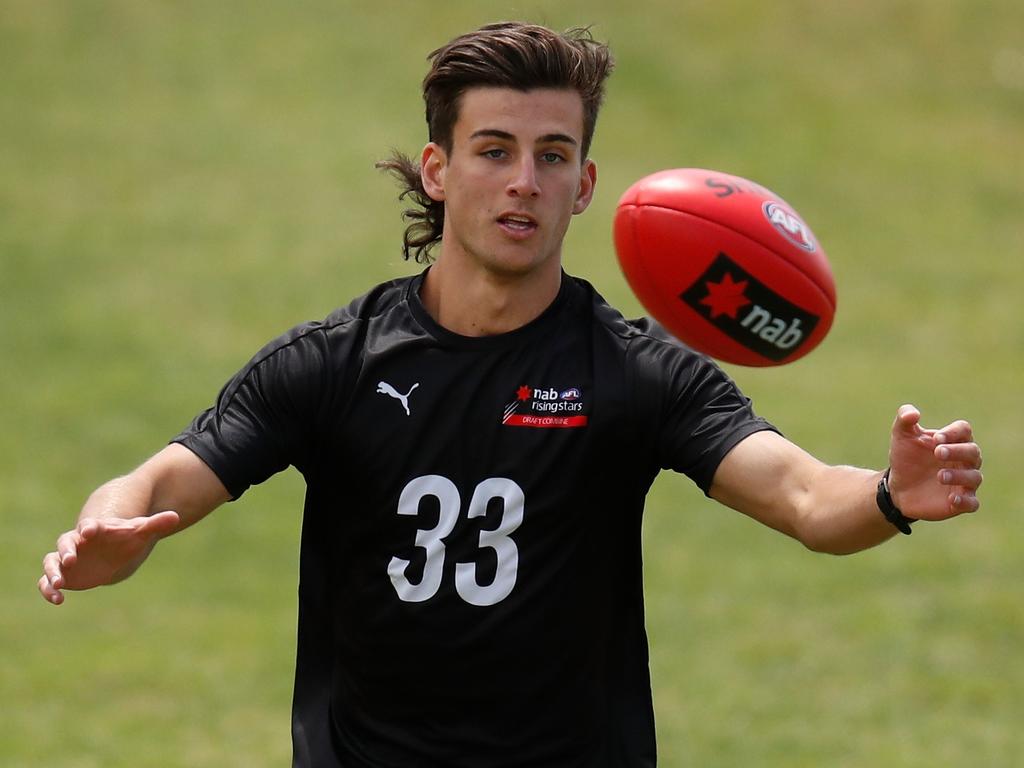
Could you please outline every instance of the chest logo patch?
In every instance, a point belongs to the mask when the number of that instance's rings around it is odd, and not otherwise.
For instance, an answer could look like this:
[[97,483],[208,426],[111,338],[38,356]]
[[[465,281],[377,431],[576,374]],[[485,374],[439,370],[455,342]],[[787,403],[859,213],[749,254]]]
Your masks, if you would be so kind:
[[419,386],[418,381],[403,395],[390,384],[384,381],[380,381],[377,386],[376,393],[380,394],[384,394],[399,401],[407,416],[411,415],[408,399],[412,392]]
[[542,428],[573,428],[586,426],[588,422],[584,394],[578,387],[569,387],[562,389],[551,387],[534,387],[523,384],[515,390],[514,399],[505,407],[502,418],[502,425],[511,426]]

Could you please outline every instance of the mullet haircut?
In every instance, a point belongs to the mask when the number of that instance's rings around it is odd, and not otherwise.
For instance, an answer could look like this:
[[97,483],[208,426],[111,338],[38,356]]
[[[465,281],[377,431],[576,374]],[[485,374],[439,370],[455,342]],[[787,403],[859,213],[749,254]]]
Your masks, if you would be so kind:
[[[542,26],[516,22],[502,22],[483,26],[477,30],[460,36],[429,54],[432,64],[422,84],[429,138],[450,154],[462,95],[472,87],[502,87],[525,91],[541,88],[562,88],[575,90],[583,101],[584,119],[581,158],[587,158],[604,92],[604,84],[615,63],[607,46],[594,40],[588,28],[574,28],[560,34]],[[403,237],[403,256],[424,264],[431,261],[430,250],[442,238],[445,203],[431,199],[423,188],[419,163],[395,150],[389,159],[377,163],[376,167],[392,174],[404,189],[398,199],[408,198],[414,205],[401,214],[408,224]]]

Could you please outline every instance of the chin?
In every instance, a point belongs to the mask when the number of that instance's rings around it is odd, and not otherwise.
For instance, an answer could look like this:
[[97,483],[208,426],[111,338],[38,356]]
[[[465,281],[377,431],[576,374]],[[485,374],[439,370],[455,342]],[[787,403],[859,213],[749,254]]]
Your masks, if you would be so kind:
[[543,272],[550,263],[550,258],[541,259],[535,258],[495,258],[488,260],[487,267],[492,273],[511,278],[520,278]]
[[524,244],[503,244],[482,259],[490,268],[497,272],[505,272],[515,275],[524,275],[544,270],[552,264],[560,262],[560,254],[556,251],[541,251],[535,246]]
[[472,264],[496,276],[512,279],[525,277],[534,274],[541,273],[554,262],[560,270],[560,253],[558,249],[549,250],[533,242],[512,242],[502,239],[473,243],[460,239],[453,242],[453,255],[462,253],[461,259],[456,255],[456,261],[464,261],[467,267]]

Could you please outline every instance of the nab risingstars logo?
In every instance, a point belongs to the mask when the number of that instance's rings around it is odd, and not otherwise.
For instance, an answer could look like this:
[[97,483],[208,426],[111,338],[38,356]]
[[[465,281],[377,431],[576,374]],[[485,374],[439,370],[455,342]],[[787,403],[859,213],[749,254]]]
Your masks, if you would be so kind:
[[572,387],[562,390],[546,387],[536,388],[524,384],[515,389],[515,399],[505,406],[501,423],[508,426],[543,428],[572,428],[586,426],[588,421],[582,392],[578,387]]
[[783,298],[748,273],[724,253],[719,253],[714,262],[692,285],[678,296],[681,300],[710,321],[732,339],[771,360],[780,361],[793,353],[811,335],[820,318]]

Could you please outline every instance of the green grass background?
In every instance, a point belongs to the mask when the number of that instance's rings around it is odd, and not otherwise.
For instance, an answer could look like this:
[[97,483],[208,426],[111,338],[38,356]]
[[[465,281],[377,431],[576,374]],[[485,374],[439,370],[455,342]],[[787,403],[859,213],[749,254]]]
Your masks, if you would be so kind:
[[706,500],[683,478],[663,476],[651,496],[645,525],[648,616],[661,757],[665,766],[1014,766],[1024,764],[1024,550],[1020,439],[1024,369],[1024,5],[1012,0],[807,2],[396,2],[197,2],[0,0],[0,499],[5,540],[0,565],[0,764],[7,766],[267,766],[287,764],[301,483],[288,472],[159,548],[138,576],[117,587],[71,596],[58,610],[35,593],[40,561],[96,484],[131,468],[178,431],[263,342],[296,322],[323,315],[380,280],[413,270],[399,255],[401,224],[393,186],[371,167],[392,146],[418,152],[425,135],[418,87],[428,50],[480,22],[522,17],[560,27],[592,22],[619,58],[592,152],[601,170],[596,200],[570,233],[564,260],[629,314],[641,313],[614,263],[609,227],[617,196],[635,178],[666,167],[703,166],[748,176],[779,191],[808,219],[833,262],[841,304],[831,335],[813,355],[783,369],[729,369],[763,412],[799,443],[829,462],[884,466],[888,427],[899,403],[917,402],[930,426],[969,416],[987,455],[983,515],[917,527],[913,536],[850,558],[823,557]]

